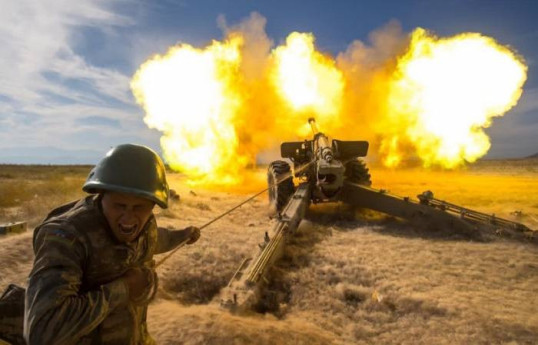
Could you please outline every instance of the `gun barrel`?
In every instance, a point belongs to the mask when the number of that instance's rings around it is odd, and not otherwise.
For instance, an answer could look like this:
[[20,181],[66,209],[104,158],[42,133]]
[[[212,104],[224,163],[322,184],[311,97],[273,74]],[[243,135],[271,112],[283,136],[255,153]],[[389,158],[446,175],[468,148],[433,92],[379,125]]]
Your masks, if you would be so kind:
[[315,151],[317,156],[325,161],[330,162],[333,160],[333,153],[331,147],[330,148],[328,137],[321,133],[318,129],[314,118],[309,118],[308,121],[311,127],[314,136],[315,146]]
[[319,133],[319,131],[316,124],[315,117],[314,119],[313,117],[308,119],[308,123],[310,124],[314,137],[315,136]]

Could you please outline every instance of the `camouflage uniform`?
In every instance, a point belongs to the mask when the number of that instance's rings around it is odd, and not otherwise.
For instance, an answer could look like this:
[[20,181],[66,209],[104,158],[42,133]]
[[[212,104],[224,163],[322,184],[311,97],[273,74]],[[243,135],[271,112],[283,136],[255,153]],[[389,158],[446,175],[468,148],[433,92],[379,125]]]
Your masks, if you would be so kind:
[[25,293],[25,289],[14,284],[10,284],[0,298],[0,345],[5,344],[3,340],[8,342],[9,344],[18,345],[27,345],[22,336],[23,332],[24,299]]
[[144,229],[136,240],[131,243],[121,243],[115,239],[100,208],[99,197],[90,195],[84,199],[63,206],[51,212],[45,221],[34,231],[34,242],[35,262],[29,278],[25,304],[24,336],[28,344],[155,344],[148,332],[146,321],[147,305],[138,306],[129,302],[127,287],[120,277],[131,268],[145,266],[153,270],[153,255],[170,250],[187,237],[185,232],[157,228],[155,219],[152,215]]

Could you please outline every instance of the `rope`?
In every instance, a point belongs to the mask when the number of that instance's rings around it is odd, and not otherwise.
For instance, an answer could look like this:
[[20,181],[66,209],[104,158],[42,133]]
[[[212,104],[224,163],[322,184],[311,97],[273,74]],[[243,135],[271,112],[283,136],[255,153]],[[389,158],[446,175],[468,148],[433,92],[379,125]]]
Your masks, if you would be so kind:
[[[286,180],[291,176],[292,172],[290,171],[286,176],[282,178],[273,185],[266,188],[256,193],[235,206],[204,224],[199,228],[201,230],[205,228],[223,217],[229,214],[243,205],[249,202],[270,189],[270,188],[275,187],[279,184]],[[156,263],[155,268],[159,267],[162,264],[170,257],[187,243],[190,239],[186,239],[186,240],[182,242],[174,249],[166,255],[166,256]],[[297,170],[298,173],[304,170],[314,162],[316,161],[314,159]]]

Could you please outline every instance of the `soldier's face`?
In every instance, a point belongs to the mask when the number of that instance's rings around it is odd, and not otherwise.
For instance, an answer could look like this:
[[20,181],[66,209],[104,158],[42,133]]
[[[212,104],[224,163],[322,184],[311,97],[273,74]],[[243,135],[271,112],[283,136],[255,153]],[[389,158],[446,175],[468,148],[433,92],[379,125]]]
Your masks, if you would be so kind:
[[103,196],[101,202],[103,212],[115,237],[120,241],[125,242],[130,242],[136,239],[151,215],[154,207],[154,202],[144,198],[125,193],[111,192],[106,192]]

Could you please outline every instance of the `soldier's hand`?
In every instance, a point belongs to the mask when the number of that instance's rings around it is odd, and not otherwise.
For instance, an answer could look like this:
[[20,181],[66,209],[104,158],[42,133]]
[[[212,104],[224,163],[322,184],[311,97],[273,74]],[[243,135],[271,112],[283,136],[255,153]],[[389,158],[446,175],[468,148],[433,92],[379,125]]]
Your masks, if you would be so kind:
[[136,301],[143,297],[143,296],[150,288],[153,283],[153,272],[146,268],[130,268],[122,277],[122,278],[128,289],[129,293],[129,299],[132,301]]
[[184,230],[188,230],[189,232],[188,236],[189,240],[185,243],[190,245],[194,243],[200,238],[200,229],[196,227],[192,226],[189,227]]

